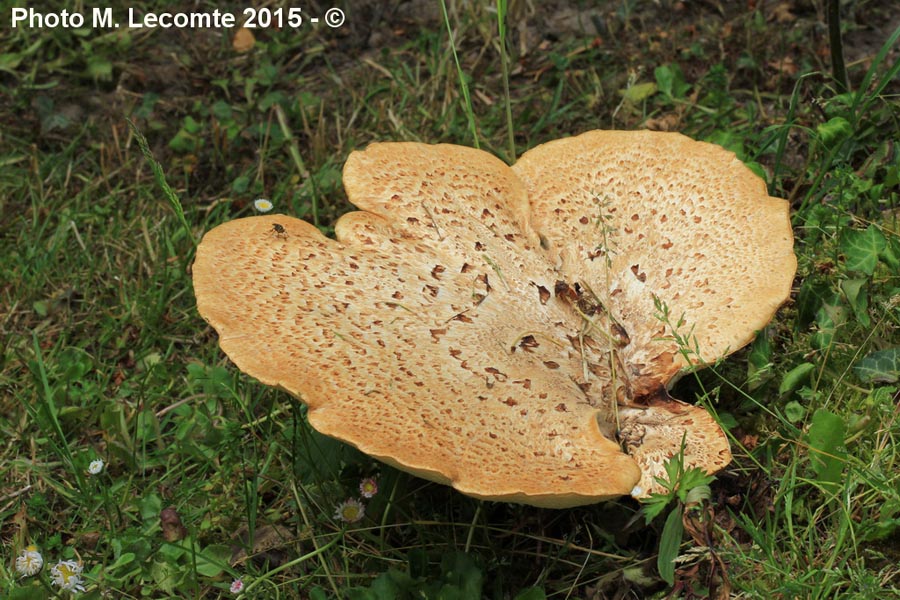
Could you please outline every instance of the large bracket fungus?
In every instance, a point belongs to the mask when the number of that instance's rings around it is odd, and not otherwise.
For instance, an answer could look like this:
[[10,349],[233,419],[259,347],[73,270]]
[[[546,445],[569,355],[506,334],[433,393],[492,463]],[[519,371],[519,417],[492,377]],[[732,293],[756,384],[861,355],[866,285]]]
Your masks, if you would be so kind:
[[338,220],[333,241],[304,221],[279,214],[228,221],[205,234],[192,269],[199,312],[218,332],[221,347],[241,370],[306,402],[311,426],[396,467],[476,497],[551,507],[576,506],[631,493],[642,496],[658,489],[665,460],[683,451],[686,465],[717,472],[732,459],[725,435],[706,410],[669,398],[666,387],[683,371],[714,361],[747,344],[787,298],[796,266],[787,201],[769,197],[763,182],[726,150],[673,133],[597,131],[544,144],[526,152],[512,168],[484,151],[452,145],[379,142],[349,156],[342,174],[348,197],[359,209]]

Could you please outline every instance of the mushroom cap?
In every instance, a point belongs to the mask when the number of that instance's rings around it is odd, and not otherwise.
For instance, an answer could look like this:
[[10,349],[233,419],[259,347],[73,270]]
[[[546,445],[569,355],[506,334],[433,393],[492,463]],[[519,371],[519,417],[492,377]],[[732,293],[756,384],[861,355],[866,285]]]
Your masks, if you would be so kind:
[[[579,222],[595,199],[589,193],[603,169],[589,166],[590,156],[605,156],[591,146],[614,138],[579,137],[580,143],[546,144],[530,151],[512,169],[486,152],[452,145],[381,143],[350,155],[343,171],[348,198],[361,210],[344,215],[335,225],[335,240],[328,239],[309,223],[278,214],[229,221],[208,232],[198,248],[193,274],[199,313],[218,331],[220,346],[241,370],[306,402],[311,426],[389,464],[479,498],[553,507],[577,506],[627,494],[640,482],[645,494],[658,487],[652,476],[663,472],[661,460],[678,453],[684,438],[685,463],[714,471],[731,460],[727,440],[707,411],[668,399],[664,387],[680,367],[676,344],[657,341],[658,321],[627,304],[655,291],[628,282],[634,260],[642,270],[677,268],[678,261],[629,245],[635,260],[613,253],[602,269],[583,264],[592,233]],[[701,217],[702,227],[692,229],[710,268],[722,265],[730,246],[710,241],[709,231],[732,231],[730,200],[718,212],[713,205],[728,191],[704,190],[704,200],[684,218]],[[708,298],[687,292],[700,274],[687,270],[688,284],[647,272],[647,282],[671,285],[657,293],[676,315],[683,311],[702,326],[725,330],[725,323],[686,303]],[[718,345],[700,358],[735,349],[769,318],[782,299],[751,315],[734,308],[749,332],[707,336]],[[715,284],[727,282],[734,300],[761,295],[745,287],[762,285],[758,270],[777,270],[769,258],[753,256],[744,279],[702,274]],[[760,185],[745,184],[771,219],[787,219],[786,202],[769,199]],[[579,188],[577,176],[550,171],[561,183],[542,187],[539,176],[548,165],[584,167],[585,184]],[[632,199],[626,182],[607,188],[610,202]],[[680,183],[686,179],[676,162],[657,172]],[[708,154],[715,164],[739,171],[745,167],[721,158],[722,149]],[[768,236],[737,238],[759,244],[765,253]],[[731,186],[724,176],[706,179],[710,185]],[[667,190],[666,211],[680,210]],[[562,213],[543,194],[554,194]],[[721,311],[731,303],[709,303]],[[662,235],[680,240],[664,226]],[[632,139],[613,139],[628,148]],[[739,203],[753,204],[741,191]]]
[[[681,134],[644,131],[593,131],[539,145],[525,153],[512,168],[527,188],[532,208],[532,224],[551,242],[551,249],[560,255],[564,270],[577,280],[591,282],[591,288],[619,323],[628,323],[630,343],[621,351],[635,371],[629,377],[636,394],[651,393],[689,365],[713,362],[747,345],[788,297],[797,265],[787,201],[768,196],[764,182],[730,152],[714,144],[695,141]],[[684,321],[678,332],[689,344],[684,353],[672,341],[672,328],[655,316],[660,314],[657,301],[668,307],[670,325]]]

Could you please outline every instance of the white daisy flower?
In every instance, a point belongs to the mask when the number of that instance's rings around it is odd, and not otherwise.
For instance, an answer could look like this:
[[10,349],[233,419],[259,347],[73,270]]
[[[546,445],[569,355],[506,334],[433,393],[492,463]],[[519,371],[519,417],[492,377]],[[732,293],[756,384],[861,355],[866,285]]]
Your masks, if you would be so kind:
[[43,558],[35,545],[28,545],[22,553],[16,560],[16,571],[23,577],[28,577],[36,575],[42,569],[43,563]]
[[335,519],[348,523],[354,523],[362,519],[365,513],[365,507],[359,500],[351,498],[339,504],[336,509],[334,516]]
[[104,461],[99,459],[93,461],[89,464],[88,471],[91,475],[96,475],[102,472],[104,465]]
[[81,574],[83,567],[81,563],[70,560],[59,562],[51,568],[51,583],[58,586],[63,590],[74,592],[83,592],[85,589],[82,584]]
[[368,499],[374,497],[378,492],[378,487],[377,480],[373,477],[369,477],[362,480],[359,486],[360,492],[362,496]]
[[257,211],[261,213],[265,213],[271,211],[274,207],[273,203],[269,200],[264,198],[258,198],[253,202],[254,207]]

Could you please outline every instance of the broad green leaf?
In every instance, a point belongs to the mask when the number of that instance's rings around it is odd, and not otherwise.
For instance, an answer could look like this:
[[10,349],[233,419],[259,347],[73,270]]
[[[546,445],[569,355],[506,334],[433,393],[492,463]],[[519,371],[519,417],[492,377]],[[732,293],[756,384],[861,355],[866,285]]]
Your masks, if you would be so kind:
[[732,413],[723,411],[718,413],[718,421],[720,426],[727,431],[734,429],[738,424],[736,417]]
[[313,588],[309,591],[309,600],[328,600],[328,597],[326,593],[322,588],[317,586]]
[[809,341],[814,348],[821,350],[828,348],[831,344],[837,329],[841,325],[846,322],[846,309],[840,305],[824,304],[817,313],[816,320],[819,328]]
[[802,420],[807,415],[807,410],[803,405],[796,401],[792,401],[785,404],[784,411],[785,416],[791,423],[796,423]]
[[546,600],[546,594],[542,588],[532,587],[521,590],[514,598],[514,600]]
[[887,241],[881,231],[875,225],[871,225],[863,231],[849,229],[844,231],[841,242],[841,250],[846,256],[846,268],[851,271],[856,271],[871,276],[878,262],[879,256],[885,249]]
[[657,567],[661,577],[669,586],[674,585],[675,558],[677,558],[683,534],[683,524],[680,506],[673,509],[669,514],[666,520],[661,536],[657,563]]
[[856,374],[863,383],[892,383],[897,382],[900,377],[900,347],[895,347],[884,350],[873,352],[869,354],[858,362],[854,367]]
[[[710,486],[705,484],[692,487],[686,495],[684,501],[685,505],[689,507],[711,499],[711,490]],[[703,473],[702,469],[695,469],[702,473]],[[710,480],[715,478],[712,476],[708,476]]]
[[378,600],[378,597],[375,592],[370,588],[354,587],[343,590],[344,597],[350,600]]
[[657,92],[657,84],[652,82],[647,82],[634,85],[624,90],[620,91],[625,100],[633,104],[639,104]]
[[846,429],[844,421],[837,415],[825,409],[820,408],[814,412],[807,437],[811,467],[816,476],[819,483],[826,484],[834,484],[840,481],[844,465],[846,454],[843,449],[843,442]]
[[122,554],[115,562],[106,568],[111,571],[131,563],[135,560],[136,556],[133,552],[128,552]]
[[834,117],[827,122],[822,124],[817,127],[817,132],[824,146],[831,148],[846,139],[853,134],[853,129],[850,123],[844,117]]
[[217,577],[224,571],[224,567],[227,565],[231,555],[231,551],[229,547],[223,544],[215,544],[205,547],[202,552],[196,555],[196,564],[197,572],[207,577]]
[[50,40],[50,37],[34,36],[38,39],[26,49],[21,52],[0,54],[0,71],[5,71],[15,75],[15,70],[25,58],[29,57],[35,53],[45,42]]
[[197,145],[195,136],[184,129],[180,129],[169,142],[169,148],[179,153],[189,153],[193,151]]
[[409,573],[412,578],[423,578],[426,576],[428,567],[428,557],[426,552],[420,548],[412,548],[407,555],[407,560],[409,567]]
[[853,312],[856,317],[857,321],[865,327],[869,327],[871,323],[868,311],[868,295],[865,285],[869,279],[858,278],[856,279],[849,279],[842,281],[841,286]]
[[746,155],[744,144],[744,137],[733,132],[717,129],[703,139],[704,140],[718,145],[736,154],[739,159],[743,161]]
[[352,588],[348,588],[343,591],[344,597],[350,600],[377,600],[377,597],[371,588],[354,587]]
[[654,71],[654,74],[659,91],[671,98],[683,98],[691,86],[685,80],[684,74],[677,64],[658,66]]
[[233,117],[233,111],[231,105],[223,100],[217,100],[211,107],[211,113],[220,121],[230,121]]
[[441,562],[443,577],[448,584],[442,587],[441,593],[442,597],[450,591],[446,588],[457,587],[461,594],[459,598],[480,598],[482,589],[482,572],[469,555],[462,552],[456,552],[444,556]]
[[160,591],[170,595],[174,593],[176,587],[179,583],[181,579],[179,569],[174,563],[164,560],[155,560],[151,563],[150,570],[150,574],[153,579],[156,588]]
[[20,585],[13,587],[8,596],[6,596],[7,600],[48,600],[53,597],[59,597],[48,587],[43,587],[39,585],[37,580],[31,579],[30,581],[24,580]]
[[[380,600],[388,600],[394,598],[404,598],[413,595],[415,586],[415,582],[410,576],[403,572],[394,569],[390,569],[376,578],[366,593],[358,597],[365,598],[372,598]],[[349,596],[353,598],[358,596]]]
[[251,178],[245,175],[241,175],[236,177],[232,183],[232,190],[235,194],[239,194],[246,193],[250,186]]
[[192,134],[198,134],[202,133],[203,129],[203,124],[189,115],[184,118],[182,127],[187,133]]
[[801,285],[797,300],[798,318],[798,325],[803,329],[807,328],[816,318],[818,311],[825,305],[837,305],[841,302],[839,296],[832,290],[830,285],[824,282],[817,281],[813,278],[808,278]]
[[39,317],[46,317],[49,313],[49,304],[45,301],[37,301],[32,304],[34,310]]
[[154,520],[155,521],[159,519],[159,515],[162,509],[162,501],[161,497],[152,491],[138,501],[141,516],[145,521],[150,520]]
[[762,180],[766,181],[770,177],[765,167],[761,163],[754,161],[743,161],[745,165],[755,174]]
[[94,56],[88,59],[86,71],[88,75],[96,81],[110,81],[112,78],[113,70],[113,66],[112,62],[103,57]]
[[895,271],[900,269],[900,237],[891,237],[884,249],[880,254],[881,260],[888,266]]
[[809,379],[809,375],[815,370],[815,365],[808,363],[802,363],[785,374],[779,387],[779,394],[782,395],[793,391]]

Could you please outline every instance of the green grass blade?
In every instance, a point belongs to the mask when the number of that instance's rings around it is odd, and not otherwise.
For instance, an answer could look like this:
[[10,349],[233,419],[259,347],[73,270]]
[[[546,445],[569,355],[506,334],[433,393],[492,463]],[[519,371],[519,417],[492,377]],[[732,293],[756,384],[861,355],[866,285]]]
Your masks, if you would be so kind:
[[867,110],[868,106],[900,72],[900,59],[897,59],[870,93],[868,89],[880,65],[882,65],[890,51],[894,49],[900,38],[900,28],[899,26],[882,46],[865,75],[856,94],[851,108],[857,119]]
[[58,437],[58,444],[50,440],[56,451],[66,462],[71,472],[75,477],[79,488],[83,490],[84,484],[82,475],[76,467],[74,457],[69,447],[69,443],[58,418],[58,410],[47,374],[43,357],[37,335],[33,334],[33,345],[35,356],[35,362],[41,382],[43,402],[46,408],[46,413],[53,432]]
[[511,98],[509,84],[509,59],[507,42],[506,19],[508,11],[507,8],[507,0],[497,0],[497,17],[502,75],[502,79],[504,90],[505,111],[507,131],[508,155],[508,163],[513,164],[516,160],[516,152],[514,130],[511,105]]
[[162,167],[159,162],[155,160],[146,139],[137,127],[134,122],[128,119],[129,126],[136,139],[142,153],[150,166],[157,184],[162,190],[169,204],[175,213],[187,236],[196,247],[198,241],[195,237],[191,228],[186,219],[182,205],[178,197],[168,184]]
[[464,109],[466,113],[471,134],[473,138],[473,143],[475,148],[480,148],[479,139],[468,85],[460,63],[445,0],[440,0],[442,15],[449,39],[452,53],[457,72],[464,103]]
[[279,124],[279,126],[288,143],[289,154],[297,170],[298,176],[303,180],[309,180],[313,187],[311,212],[312,214],[313,224],[318,227],[320,226],[318,197],[319,193],[315,178],[310,178],[309,173],[303,160],[295,137],[288,123],[287,118],[281,106],[276,104],[274,108]]

